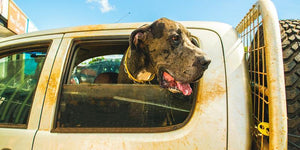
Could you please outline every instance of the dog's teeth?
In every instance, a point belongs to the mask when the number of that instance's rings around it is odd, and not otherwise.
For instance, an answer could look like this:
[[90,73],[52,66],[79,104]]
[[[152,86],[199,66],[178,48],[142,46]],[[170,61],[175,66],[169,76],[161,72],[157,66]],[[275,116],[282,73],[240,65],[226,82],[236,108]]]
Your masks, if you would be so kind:
[[186,90],[184,91],[184,95],[186,95],[190,92],[187,90]]
[[174,88],[168,88],[169,91],[173,93],[180,93],[180,91]]

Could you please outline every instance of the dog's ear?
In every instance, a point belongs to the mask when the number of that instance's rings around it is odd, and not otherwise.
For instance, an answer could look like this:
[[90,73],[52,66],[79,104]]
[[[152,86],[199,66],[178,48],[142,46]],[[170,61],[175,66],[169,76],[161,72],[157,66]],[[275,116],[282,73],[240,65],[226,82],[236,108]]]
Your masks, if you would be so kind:
[[132,32],[130,38],[129,45],[130,43],[131,50],[137,50],[142,49],[144,48],[144,44],[143,46],[145,40],[146,40],[148,32],[149,32],[149,25],[146,24],[137,29]]
[[148,39],[151,35],[151,30],[150,26],[146,24],[135,30],[131,33],[129,41],[131,51],[128,57],[129,58],[130,58],[128,65],[130,71],[136,79],[142,81],[146,81],[150,79],[151,78],[154,71],[151,70],[153,70],[149,63],[150,63],[149,56],[148,56],[146,43]]

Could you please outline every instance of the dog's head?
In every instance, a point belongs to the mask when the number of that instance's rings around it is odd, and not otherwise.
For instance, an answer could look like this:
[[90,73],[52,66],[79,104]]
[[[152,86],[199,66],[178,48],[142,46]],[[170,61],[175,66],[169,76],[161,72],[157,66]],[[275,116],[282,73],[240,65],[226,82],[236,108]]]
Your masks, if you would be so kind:
[[192,89],[189,84],[195,82],[200,79],[210,63],[210,60],[207,56],[199,47],[197,41],[184,26],[177,22],[170,20],[166,18],[162,18],[149,25],[145,25],[133,31],[130,37],[130,42],[131,50],[141,54],[147,63],[143,63],[146,65],[147,71],[157,75],[160,86],[164,88],[168,88],[172,92],[181,92],[185,95],[189,95],[192,93]]

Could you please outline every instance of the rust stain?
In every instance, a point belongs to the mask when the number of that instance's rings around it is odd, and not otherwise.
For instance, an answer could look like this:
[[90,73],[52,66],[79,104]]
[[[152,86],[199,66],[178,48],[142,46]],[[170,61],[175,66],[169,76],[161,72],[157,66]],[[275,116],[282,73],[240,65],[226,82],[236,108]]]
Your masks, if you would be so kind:
[[59,83],[58,80],[60,79],[61,73],[58,71],[54,70],[51,75],[51,77],[49,83],[47,95],[48,96],[46,101],[44,102],[48,105],[45,106],[51,106],[49,107],[54,106],[52,105],[56,102],[56,98],[57,96],[56,91],[58,88]]
[[59,88],[63,67],[64,62],[66,53],[67,53],[68,49],[68,41],[61,46],[60,50],[57,55],[53,68],[50,78],[49,83],[47,95],[48,96],[46,101],[45,103],[49,106],[47,107],[52,107],[55,103],[57,99],[57,92]]
[[83,26],[75,27],[74,30],[79,31],[94,30],[100,30],[105,28],[105,26],[103,25],[90,25],[86,26]]
[[226,90],[224,80],[220,78],[217,78],[220,80],[217,80],[211,83],[211,82],[206,83],[205,86],[200,84],[199,94],[197,99],[197,103],[201,104],[205,104],[210,102],[210,100],[214,100],[218,97],[220,97],[226,94]]
[[106,30],[110,30],[123,29],[133,29],[137,28],[141,26],[146,23],[122,23],[118,24],[111,24],[97,25],[93,25],[81,26],[69,28],[64,32],[70,32],[77,31],[75,32],[82,31],[82,32],[89,31]]

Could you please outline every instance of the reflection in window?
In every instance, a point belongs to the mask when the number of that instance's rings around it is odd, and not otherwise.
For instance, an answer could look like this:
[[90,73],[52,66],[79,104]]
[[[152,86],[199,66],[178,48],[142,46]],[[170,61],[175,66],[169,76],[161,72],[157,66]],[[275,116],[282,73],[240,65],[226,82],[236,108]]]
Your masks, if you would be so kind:
[[36,88],[40,73],[45,59],[47,48],[41,48],[36,51],[31,51],[27,49],[23,49],[27,51],[7,56],[0,59],[0,124],[26,124],[27,122],[32,103],[34,92]]

